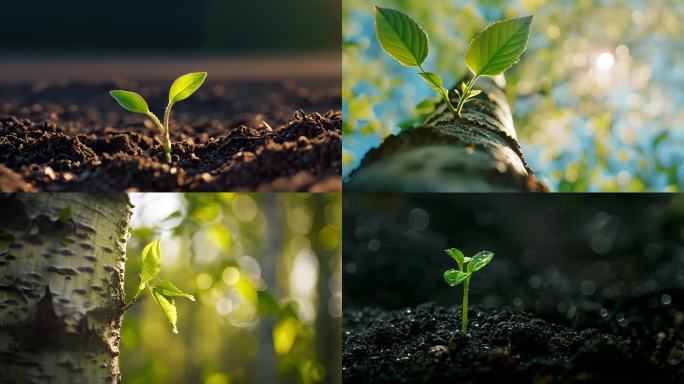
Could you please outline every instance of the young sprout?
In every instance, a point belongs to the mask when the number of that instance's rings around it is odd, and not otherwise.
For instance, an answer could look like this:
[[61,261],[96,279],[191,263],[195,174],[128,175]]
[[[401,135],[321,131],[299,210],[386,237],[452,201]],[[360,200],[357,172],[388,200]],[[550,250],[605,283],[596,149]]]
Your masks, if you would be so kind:
[[424,71],[423,64],[428,55],[429,49],[429,36],[420,25],[408,16],[397,10],[375,6],[375,27],[377,39],[385,52],[404,66],[419,68],[419,74],[441,97],[455,117],[460,117],[463,106],[466,102],[478,95],[481,91],[472,89],[477,79],[483,76],[496,76],[501,74],[517,62],[526,48],[531,26],[532,16],[508,19],[495,22],[479,33],[472,39],[467,49],[465,63],[472,72],[473,76],[470,81],[462,83],[460,89],[452,90],[458,97],[458,102],[455,108],[449,97],[449,90],[443,86],[442,78],[438,74]]
[[131,112],[145,114],[152,120],[159,130],[161,134],[161,140],[164,150],[167,162],[171,162],[171,145],[169,133],[170,117],[171,110],[174,104],[187,98],[195,92],[202,84],[207,76],[207,72],[199,72],[184,75],[175,80],[172,85],[169,92],[168,103],[165,111],[163,124],[149,109],[148,104],[142,96],[134,92],[119,90],[111,90],[110,94],[122,107]]
[[481,251],[472,257],[465,257],[461,251],[455,248],[451,248],[444,251],[457,262],[459,269],[453,269],[447,270],[444,274],[444,280],[451,286],[456,286],[461,283],[464,283],[464,287],[462,311],[462,322],[461,327],[462,333],[466,333],[468,324],[468,297],[470,280],[473,273],[485,267],[492,259],[494,255],[491,251]]
[[167,280],[163,280],[152,282],[161,270],[161,259],[160,238],[145,246],[142,252],[142,265],[140,273],[140,283],[138,288],[132,299],[120,309],[122,313],[132,306],[137,300],[141,293],[147,290],[167,318],[171,324],[173,332],[177,334],[177,312],[174,297],[184,297],[195,302],[194,296],[183,291]]

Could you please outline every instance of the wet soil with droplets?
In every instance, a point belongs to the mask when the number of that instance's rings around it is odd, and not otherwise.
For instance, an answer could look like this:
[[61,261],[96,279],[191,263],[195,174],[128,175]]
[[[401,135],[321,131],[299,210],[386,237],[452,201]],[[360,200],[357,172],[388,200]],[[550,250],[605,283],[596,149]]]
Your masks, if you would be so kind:
[[[532,314],[507,308],[495,309],[471,308],[469,332],[465,335],[460,332],[460,307],[448,308],[427,304],[401,310],[387,311],[375,308],[344,311],[343,370],[345,383],[530,383],[538,384],[557,383],[683,383],[684,377],[684,312],[671,306],[657,305],[655,310],[651,304],[654,300],[659,304],[660,296],[654,295],[621,304],[622,311],[630,314],[630,327],[624,327],[588,313],[583,323],[572,327],[545,320]],[[673,299],[681,303],[684,299],[683,294]]]
[[123,110],[107,93],[112,89],[133,89],[147,99],[152,111],[160,115],[165,107],[168,83],[118,82],[98,84],[67,82],[60,84],[29,84],[0,87],[0,191],[76,191],[99,192],[132,191],[220,191],[243,190],[276,191],[339,191],[341,187],[341,121],[339,80],[320,80],[213,83],[209,81],[195,94],[174,107],[171,124],[172,162],[166,163],[156,128],[146,117]]
[[[346,383],[684,383],[684,198],[676,194],[459,194],[444,196],[437,194],[345,194],[343,220],[343,370]],[[460,334],[462,286],[449,287],[441,276],[456,263],[443,250],[455,246],[470,254],[483,249],[494,251],[494,260],[472,278],[469,298],[471,305],[469,335]]]

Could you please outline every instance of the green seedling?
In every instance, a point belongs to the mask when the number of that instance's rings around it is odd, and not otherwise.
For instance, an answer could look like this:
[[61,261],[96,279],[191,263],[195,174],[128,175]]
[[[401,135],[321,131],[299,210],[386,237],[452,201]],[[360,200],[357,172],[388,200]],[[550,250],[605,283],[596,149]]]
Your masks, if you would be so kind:
[[457,262],[459,268],[447,270],[444,274],[444,279],[451,287],[456,286],[462,283],[464,284],[462,312],[462,318],[461,329],[463,333],[467,333],[468,319],[468,297],[470,281],[473,273],[478,271],[485,267],[492,259],[494,255],[491,251],[481,251],[472,257],[465,257],[461,251],[455,248],[451,248],[444,251]]
[[142,252],[142,265],[140,273],[140,283],[132,299],[122,309],[123,313],[136,302],[141,294],[145,291],[149,292],[156,303],[170,322],[174,333],[178,334],[177,325],[177,312],[175,304],[174,297],[184,297],[195,302],[194,296],[183,291],[178,288],[172,283],[166,280],[153,281],[161,270],[161,261],[160,238],[145,246]]
[[488,26],[471,40],[466,52],[465,63],[474,75],[468,82],[462,82],[460,89],[453,89],[458,98],[457,106],[453,105],[449,97],[449,90],[443,86],[443,80],[438,74],[425,71],[423,64],[428,55],[429,49],[429,36],[420,25],[404,13],[392,9],[375,6],[375,27],[377,39],[386,53],[405,66],[419,68],[419,74],[441,97],[455,117],[460,117],[463,105],[482,92],[473,88],[477,79],[483,76],[496,76],[502,74],[513,65],[518,62],[520,57],[526,48],[531,26],[532,16],[514,18],[498,21]]
[[167,162],[171,162],[171,145],[169,133],[170,117],[171,110],[174,104],[187,98],[195,92],[203,83],[207,75],[206,71],[184,75],[175,80],[171,86],[169,93],[168,102],[165,112],[163,124],[149,109],[148,104],[142,96],[134,92],[119,90],[111,90],[110,94],[122,107],[131,112],[144,114],[152,120],[159,130],[161,134],[161,140],[164,150]]

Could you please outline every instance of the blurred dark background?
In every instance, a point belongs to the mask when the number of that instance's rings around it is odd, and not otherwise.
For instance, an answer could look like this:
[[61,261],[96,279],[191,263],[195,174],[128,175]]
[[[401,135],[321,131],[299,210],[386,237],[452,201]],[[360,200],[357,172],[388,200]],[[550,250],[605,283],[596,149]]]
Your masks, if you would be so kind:
[[119,50],[149,51],[192,51],[222,53],[234,55],[253,53],[341,52],[341,0],[251,0],[247,1],[201,0],[188,1],[176,0],[158,1],[121,0],[108,2],[101,1],[72,0],[31,2],[14,0],[5,0],[2,5],[2,21],[0,25],[0,50],[30,52],[45,51],[61,53],[68,52]]
[[456,263],[443,252],[448,247],[458,247],[468,256],[484,249],[494,251],[495,259],[472,278],[470,302],[487,307],[506,305],[563,321],[573,321],[580,312],[624,322],[629,318],[619,311],[623,303],[632,300],[646,300],[645,306],[681,308],[684,288],[684,197],[667,194],[521,194],[404,194],[400,195],[344,194],[343,254],[344,308],[348,310],[368,306],[396,309],[431,301],[447,306],[460,305],[463,287],[448,287],[442,276],[445,270],[456,267]]

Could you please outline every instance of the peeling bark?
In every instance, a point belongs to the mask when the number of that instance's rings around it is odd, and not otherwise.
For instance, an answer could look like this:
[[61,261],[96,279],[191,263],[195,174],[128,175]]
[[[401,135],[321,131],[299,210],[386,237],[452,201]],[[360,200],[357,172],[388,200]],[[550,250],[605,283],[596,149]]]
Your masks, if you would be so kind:
[[62,193],[53,193],[0,195],[0,372],[4,383],[119,383],[120,379],[118,359],[119,351],[119,332],[122,318],[125,247],[128,236],[128,226],[131,210],[127,196],[123,194],[101,195]]
[[482,90],[481,94],[464,105],[461,118],[455,118],[444,103],[440,103],[435,112],[427,118],[423,125],[386,138],[379,148],[369,151],[358,169],[351,173],[345,187],[352,191],[383,192],[471,192],[546,191],[547,187],[537,181],[527,164],[518,143],[511,112],[502,89],[490,78],[480,78],[474,88]]

